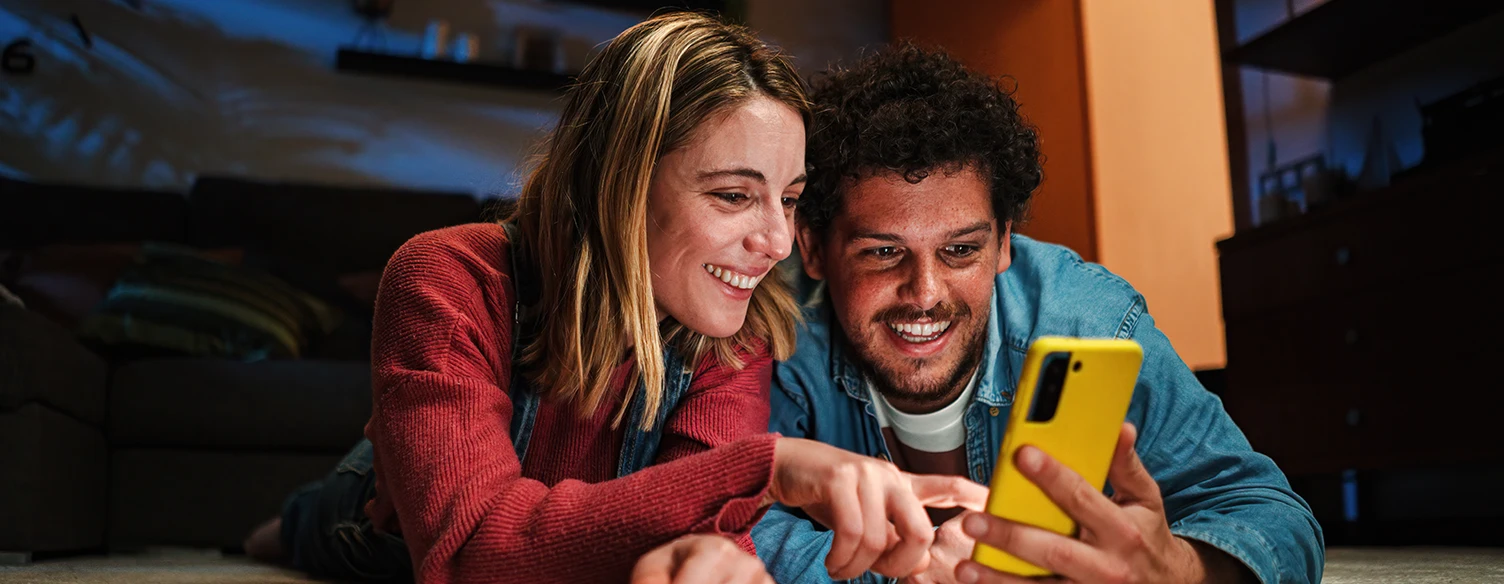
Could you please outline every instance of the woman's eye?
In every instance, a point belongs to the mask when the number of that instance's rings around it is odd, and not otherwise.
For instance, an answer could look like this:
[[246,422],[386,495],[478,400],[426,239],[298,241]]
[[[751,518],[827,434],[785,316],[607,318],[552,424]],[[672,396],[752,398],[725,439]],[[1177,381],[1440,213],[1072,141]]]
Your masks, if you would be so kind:
[[782,202],[783,206],[787,209],[792,209],[796,207],[799,199],[796,197],[783,197]]
[[750,198],[749,196],[743,193],[731,192],[716,192],[711,194],[729,203],[740,203]]

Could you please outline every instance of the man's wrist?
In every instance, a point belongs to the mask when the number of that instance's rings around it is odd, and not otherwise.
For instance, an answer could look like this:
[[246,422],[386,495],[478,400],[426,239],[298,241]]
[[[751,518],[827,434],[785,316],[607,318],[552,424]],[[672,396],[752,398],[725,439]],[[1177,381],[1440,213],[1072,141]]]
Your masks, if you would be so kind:
[[1258,584],[1258,579],[1250,569],[1239,560],[1224,551],[1204,542],[1177,536],[1177,539],[1187,545],[1192,552],[1193,566],[1190,577],[1187,581],[1199,584]]

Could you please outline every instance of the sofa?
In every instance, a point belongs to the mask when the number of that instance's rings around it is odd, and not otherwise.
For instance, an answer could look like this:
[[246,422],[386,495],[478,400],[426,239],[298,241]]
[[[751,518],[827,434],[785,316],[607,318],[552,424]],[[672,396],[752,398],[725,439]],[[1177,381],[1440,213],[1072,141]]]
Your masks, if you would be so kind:
[[[25,558],[39,554],[181,546],[235,549],[251,527],[275,514],[288,491],[324,475],[359,438],[370,411],[370,317],[380,271],[396,247],[420,232],[490,218],[506,208],[486,205],[467,194],[278,183],[227,177],[200,177],[186,194],[0,180],[0,287],[22,302],[0,301],[0,552]],[[190,250],[216,265],[271,279],[339,315],[338,324],[301,339],[296,355],[225,355],[175,351],[126,351],[79,332],[119,295],[123,274],[139,264],[147,245]]]

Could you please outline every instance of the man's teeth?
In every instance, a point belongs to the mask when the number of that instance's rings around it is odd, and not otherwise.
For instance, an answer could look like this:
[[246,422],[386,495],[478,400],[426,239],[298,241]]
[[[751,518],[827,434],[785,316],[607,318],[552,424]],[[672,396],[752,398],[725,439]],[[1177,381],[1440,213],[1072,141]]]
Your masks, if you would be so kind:
[[730,270],[708,264],[702,264],[706,271],[726,283],[738,288],[749,290],[755,288],[762,278],[761,276],[750,276],[734,272]]
[[910,342],[925,342],[936,339],[950,327],[952,321],[941,321],[929,323],[888,323],[890,327],[903,339]]

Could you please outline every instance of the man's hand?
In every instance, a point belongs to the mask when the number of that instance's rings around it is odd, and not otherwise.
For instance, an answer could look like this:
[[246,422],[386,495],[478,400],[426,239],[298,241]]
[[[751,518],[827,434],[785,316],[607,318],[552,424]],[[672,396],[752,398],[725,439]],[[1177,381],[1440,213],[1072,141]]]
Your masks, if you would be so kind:
[[935,531],[935,538],[929,549],[929,565],[923,572],[902,580],[902,584],[950,584],[955,582],[955,569],[960,561],[969,558],[973,551],[975,540],[963,532],[962,525],[965,514],[961,514],[942,523]]
[[641,557],[633,570],[630,584],[774,584],[758,558],[747,553],[730,539],[716,535],[689,535],[660,546]]
[[959,476],[913,475],[901,471],[891,463],[810,440],[780,437],[775,448],[774,473],[768,496],[788,506],[797,507],[833,532],[833,542],[825,560],[828,573],[835,580],[855,578],[869,570],[886,576],[903,577],[925,570],[929,561],[928,553],[935,532],[924,507],[983,509],[989,491],[985,487]]
[[[967,513],[963,522],[965,532],[978,540],[1057,574],[1057,579],[1081,583],[1133,583],[1198,584],[1211,581],[1201,552],[1188,541],[1171,535],[1159,489],[1134,450],[1136,428],[1124,423],[1108,475],[1115,492],[1111,500],[1064,465],[1034,447],[1020,448],[1015,459],[1021,472],[1080,525],[1080,540],[983,514]],[[956,575],[959,582],[1018,583],[1038,581],[1001,573],[967,560],[958,565]]]

